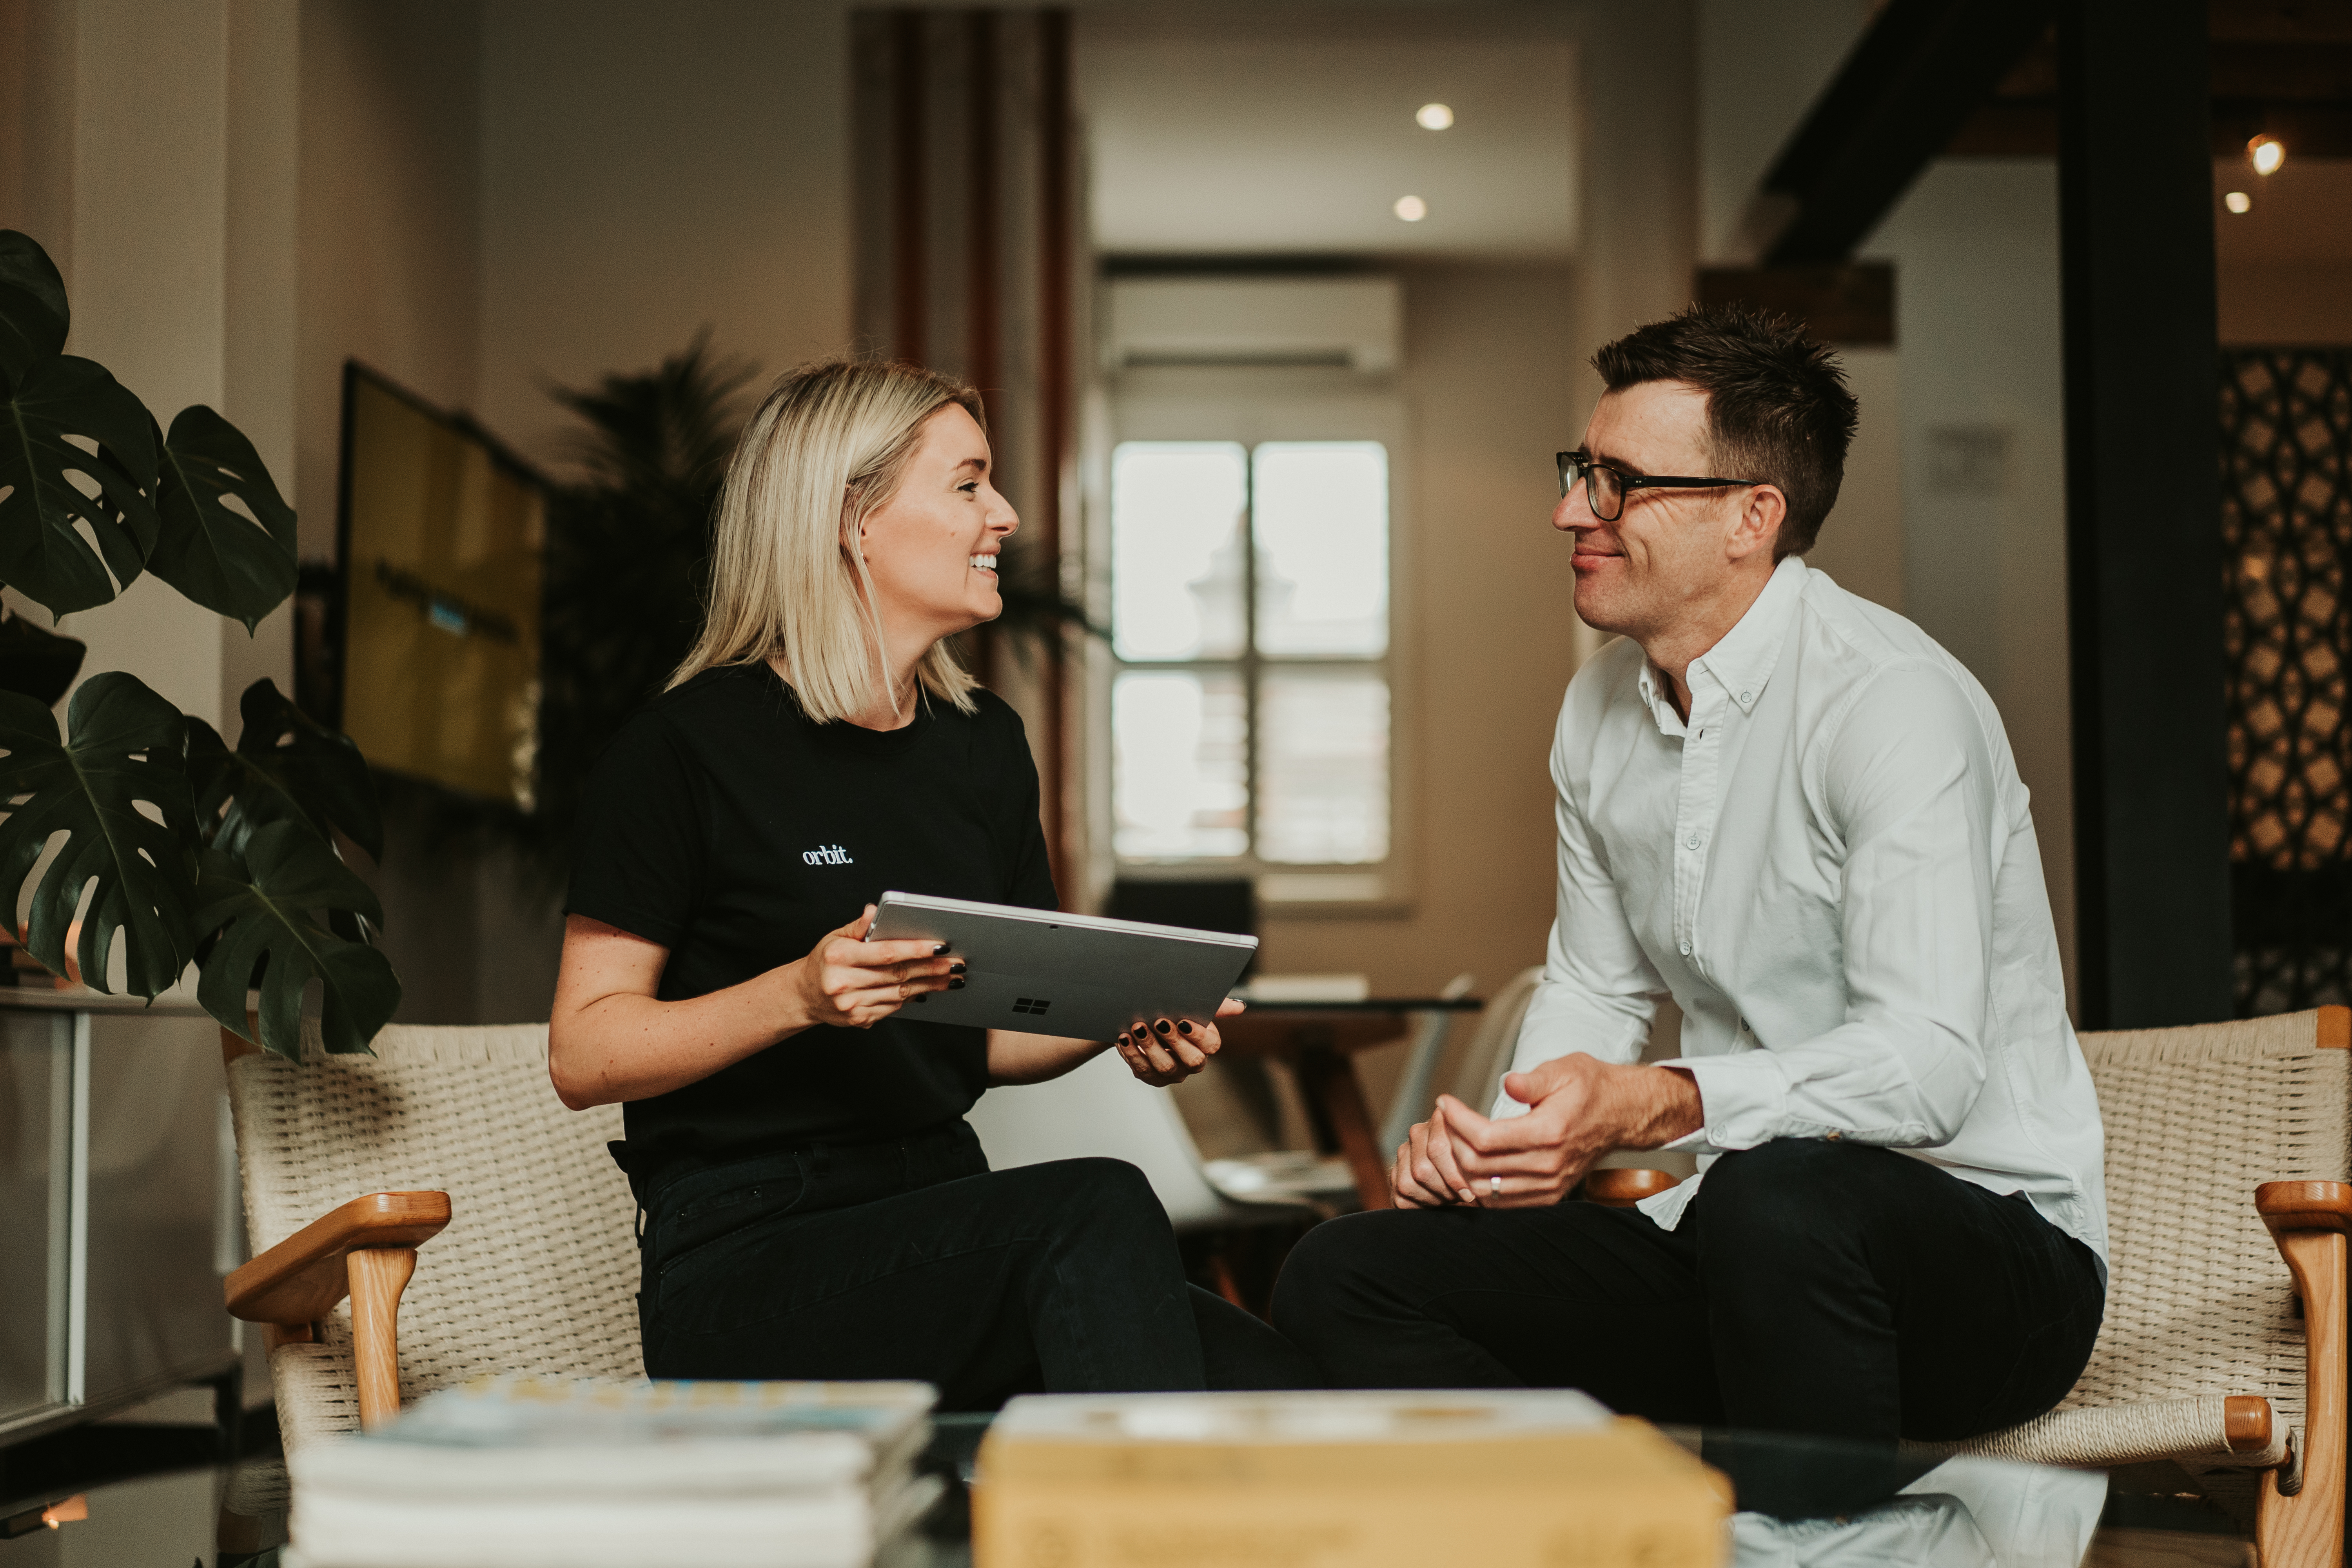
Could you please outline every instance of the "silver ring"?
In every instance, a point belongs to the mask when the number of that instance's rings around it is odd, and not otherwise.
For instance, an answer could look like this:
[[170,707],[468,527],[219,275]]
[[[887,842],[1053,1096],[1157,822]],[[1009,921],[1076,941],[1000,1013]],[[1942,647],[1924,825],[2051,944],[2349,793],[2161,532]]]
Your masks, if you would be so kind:
[[1498,1175],[1490,1176],[1490,1195],[1501,1196],[1503,1188],[1502,1178]]

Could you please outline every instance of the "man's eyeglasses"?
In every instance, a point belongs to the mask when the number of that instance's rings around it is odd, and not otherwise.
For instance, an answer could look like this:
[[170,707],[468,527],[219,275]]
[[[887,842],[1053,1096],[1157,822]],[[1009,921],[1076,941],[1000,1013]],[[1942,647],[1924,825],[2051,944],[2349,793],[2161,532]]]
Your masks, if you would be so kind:
[[1556,453],[1561,494],[1564,500],[1580,479],[1585,484],[1589,504],[1594,516],[1601,521],[1615,521],[1622,518],[1626,492],[1642,489],[1706,489],[1737,488],[1769,482],[1705,477],[1626,474],[1580,451]]

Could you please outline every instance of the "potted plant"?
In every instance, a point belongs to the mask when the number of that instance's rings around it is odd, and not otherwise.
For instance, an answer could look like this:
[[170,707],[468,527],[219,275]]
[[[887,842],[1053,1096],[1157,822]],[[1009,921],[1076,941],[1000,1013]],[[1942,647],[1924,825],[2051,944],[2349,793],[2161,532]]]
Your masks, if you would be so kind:
[[[244,692],[236,747],[124,671],[101,671],[73,690],[63,735],[39,689],[0,689],[0,886],[12,916],[33,883],[19,940],[43,966],[106,991],[118,937],[125,988],[152,1000],[195,963],[198,1002],[226,1028],[287,1057],[299,1057],[303,992],[314,977],[324,987],[320,1024],[327,1050],[361,1052],[398,1005],[399,982],[370,933],[382,920],[379,901],[334,848],[335,830],[380,858],[383,827],[367,765],[349,737],[310,721],[267,679]],[[205,608],[255,627],[296,585],[296,520],[248,440],[215,411],[198,404],[178,413],[167,429],[100,363],[64,353],[70,316],[61,276],[42,248],[23,233],[0,229],[0,583],[58,617],[110,602],[146,572]],[[61,651],[20,620],[0,642],[0,681],[7,681],[13,648],[53,677]],[[249,1022],[248,990],[257,985],[260,1005]]]

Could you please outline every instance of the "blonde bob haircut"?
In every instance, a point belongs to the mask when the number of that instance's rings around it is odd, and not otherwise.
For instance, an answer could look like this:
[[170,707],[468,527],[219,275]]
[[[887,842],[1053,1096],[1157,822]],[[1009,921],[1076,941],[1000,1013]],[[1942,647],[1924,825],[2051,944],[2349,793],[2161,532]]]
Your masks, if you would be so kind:
[[[890,704],[887,655],[859,541],[862,523],[897,494],[927,419],[949,405],[962,406],[985,427],[982,398],[969,386],[909,363],[842,360],[802,365],[782,376],[748,423],[727,473],[719,498],[706,618],[698,643],[667,683],[671,689],[709,668],[780,660],[804,713],[815,722],[831,722]],[[927,651],[916,668],[921,688],[963,712],[973,711],[976,683],[942,641]]]

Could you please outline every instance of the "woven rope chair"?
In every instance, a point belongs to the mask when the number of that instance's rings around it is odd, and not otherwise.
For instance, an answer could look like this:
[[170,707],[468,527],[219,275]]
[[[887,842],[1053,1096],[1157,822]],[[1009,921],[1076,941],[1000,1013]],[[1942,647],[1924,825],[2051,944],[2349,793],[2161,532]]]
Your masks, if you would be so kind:
[[[1939,1448],[2046,1464],[2103,1468],[2156,1460],[2177,1460],[2226,1501],[2249,1491],[2264,1568],[2337,1563],[2341,1552],[2346,1462],[2346,1234],[2352,1201],[2352,1009],[2331,1007],[2258,1020],[2081,1037],[2105,1124],[2111,1268],[2104,1326],[2085,1372],[2056,1410],[2021,1426]],[[1615,1184],[1601,1201],[1630,1202],[1674,1184],[1662,1172],[1602,1173]]]
[[266,1325],[276,1406],[289,1449],[389,1418],[403,1403],[484,1373],[514,1372],[635,1379],[641,1376],[634,1198],[604,1145],[622,1133],[618,1106],[573,1113],[558,1101],[548,1080],[546,1025],[489,1027],[386,1026],[373,1041],[373,1056],[325,1056],[311,1033],[300,1064],[244,1049],[226,1065],[254,1258],[230,1277],[226,1292],[235,1316]]

